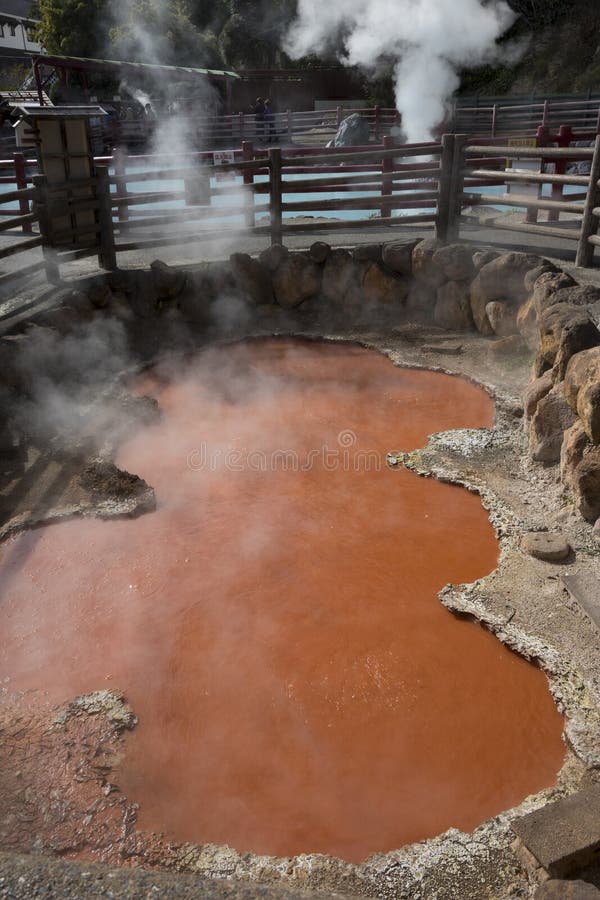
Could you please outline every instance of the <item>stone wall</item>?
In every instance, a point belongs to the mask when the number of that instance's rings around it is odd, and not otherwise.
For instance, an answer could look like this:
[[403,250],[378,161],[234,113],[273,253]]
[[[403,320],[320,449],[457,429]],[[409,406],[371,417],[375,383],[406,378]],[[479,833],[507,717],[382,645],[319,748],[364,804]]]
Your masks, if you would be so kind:
[[[186,269],[174,269],[157,260],[148,270],[121,271],[100,276],[58,292],[56,307],[35,319],[35,325],[63,335],[105,316],[119,320],[127,334],[129,350],[136,359],[149,359],[170,346],[189,349],[214,336],[248,334],[274,324],[288,331],[351,326],[372,328],[390,323],[418,322],[452,331],[476,331],[493,340],[501,353],[518,352],[535,354],[532,376],[523,399],[530,457],[541,464],[560,465],[560,477],[584,518],[592,521],[600,518],[600,334],[597,323],[600,312],[600,288],[581,284],[542,257],[417,238],[376,244],[363,244],[352,250],[336,249],[317,241],[307,251],[291,252],[282,246],[272,246],[256,259],[241,253],[232,254],[228,261],[203,263]],[[27,334],[0,339],[0,360],[5,388],[27,393],[27,376],[15,363]]]

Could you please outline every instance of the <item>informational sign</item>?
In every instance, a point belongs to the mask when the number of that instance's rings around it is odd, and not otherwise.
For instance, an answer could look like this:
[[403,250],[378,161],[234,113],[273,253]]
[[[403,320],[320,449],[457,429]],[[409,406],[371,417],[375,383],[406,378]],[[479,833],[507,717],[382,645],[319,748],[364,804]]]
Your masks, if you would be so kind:
[[[234,150],[218,150],[213,152],[213,162],[215,166],[233,163],[235,162]],[[218,181],[235,181],[235,172],[230,171],[215,175],[215,179]]]
[[[541,169],[541,158],[528,158],[515,158],[506,160],[506,170],[515,172],[524,173],[530,172],[539,173]],[[506,185],[507,192],[517,193],[523,196],[537,197],[539,193],[539,186],[537,183],[531,184],[524,182],[514,182],[508,181]],[[535,137],[516,137],[508,139],[507,145],[511,147],[537,147],[537,141]]]

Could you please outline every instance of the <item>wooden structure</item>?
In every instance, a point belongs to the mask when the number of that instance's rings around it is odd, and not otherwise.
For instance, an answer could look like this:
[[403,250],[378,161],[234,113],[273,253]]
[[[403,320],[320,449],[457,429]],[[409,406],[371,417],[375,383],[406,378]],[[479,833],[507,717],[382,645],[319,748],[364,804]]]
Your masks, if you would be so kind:
[[[39,234],[0,250],[0,258],[42,245],[48,278],[57,280],[59,265],[72,259],[98,254],[102,267],[116,268],[119,253],[237,236],[262,235],[279,244],[288,234],[385,227],[391,236],[411,224],[429,224],[442,241],[460,240],[463,229],[474,221],[465,211],[470,207],[518,208],[569,217],[567,221],[504,221],[490,210],[490,223],[497,231],[546,235],[572,242],[578,265],[591,266],[595,247],[600,245],[600,136],[593,147],[527,147],[470,141],[466,135],[446,134],[441,142],[396,146],[389,136],[381,145],[343,149],[271,149],[268,153],[246,141],[224,164],[210,153],[92,159],[80,156],[82,167],[66,178],[63,153],[52,144],[43,161],[53,181],[45,174],[34,178],[35,191],[27,187],[0,196],[0,202],[19,202],[22,214],[0,222],[0,230],[39,227]],[[562,162],[584,161],[591,167],[591,175],[543,171],[542,161],[558,167]],[[538,171],[518,171],[507,166],[509,161],[524,158],[539,161]],[[519,193],[519,185],[539,185],[539,197]],[[516,191],[485,192],[490,185],[504,186],[510,184]],[[558,187],[577,191],[559,198],[548,193]],[[25,212],[33,195],[36,199],[30,214]]]

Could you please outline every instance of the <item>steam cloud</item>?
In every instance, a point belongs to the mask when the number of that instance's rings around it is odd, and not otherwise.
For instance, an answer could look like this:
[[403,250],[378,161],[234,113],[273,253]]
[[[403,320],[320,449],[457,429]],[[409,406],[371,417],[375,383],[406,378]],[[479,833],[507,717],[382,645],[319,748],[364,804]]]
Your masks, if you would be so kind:
[[457,70],[476,66],[500,56],[496,41],[514,21],[515,15],[503,0],[370,0],[335,0],[327,5],[315,0],[299,0],[298,17],[288,35],[288,52],[295,56],[331,48],[332,44],[342,42],[344,59],[350,64],[373,69],[384,60],[395,59],[394,74],[396,104],[403,117],[403,127],[409,143],[429,139],[444,118],[448,101],[459,84]]

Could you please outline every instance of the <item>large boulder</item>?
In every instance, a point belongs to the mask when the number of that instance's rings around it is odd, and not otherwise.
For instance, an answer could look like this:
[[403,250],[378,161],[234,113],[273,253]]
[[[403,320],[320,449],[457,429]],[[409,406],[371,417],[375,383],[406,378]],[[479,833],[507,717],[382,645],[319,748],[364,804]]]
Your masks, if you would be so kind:
[[346,250],[340,248],[332,250],[325,263],[323,270],[321,291],[324,300],[338,306],[350,304],[355,304],[360,301],[360,283],[357,278],[358,273],[362,274],[361,264],[355,262],[350,253]]
[[594,444],[600,444],[600,379],[589,380],[581,389],[578,394],[577,405],[577,412],[587,435]]
[[334,147],[343,147],[361,145],[365,145],[369,143],[370,135],[370,124],[368,120],[357,113],[353,113],[342,121],[338,129],[333,142]]
[[486,305],[485,312],[493,332],[498,336],[505,337],[517,334],[519,330],[517,324],[517,311],[511,304],[496,301],[492,301]]
[[412,268],[413,276],[417,279],[433,286],[438,287],[448,280],[443,270],[434,263],[433,258],[437,250],[444,246],[440,241],[434,238],[427,238],[418,242],[415,246],[412,252]]
[[321,288],[321,267],[310,259],[300,254],[287,254],[271,276],[273,290],[278,304],[284,308],[293,308],[318,295]]
[[185,285],[186,279],[186,274],[181,270],[168,265],[160,260],[155,260],[150,265],[153,281],[158,299],[167,300],[175,299],[182,291]]
[[434,323],[442,328],[455,331],[468,331],[473,330],[473,321],[466,286],[454,281],[450,281],[437,289],[437,300],[434,311]]
[[554,305],[558,302],[555,298],[557,293],[563,289],[573,287],[577,284],[570,275],[561,271],[548,271],[543,273],[537,278],[533,287],[532,295],[536,310],[539,316],[547,307]]
[[528,271],[524,278],[524,285],[527,292],[529,293],[533,291],[537,279],[548,272],[557,272],[558,270],[556,265],[547,260],[543,260],[543,262],[537,267]]
[[570,481],[570,487],[575,497],[577,506],[582,516],[588,521],[595,522],[600,515],[600,447],[596,446],[587,449],[579,463],[573,471]]
[[568,363],[573,355],[589,348],[600,345],[600,332],[590,315],[582,310],[579,318],[566,322],[562,329],[559,346],[554,365],[555,380],[562,381],[565,375]]
[[589,382],[600,379],[600,346],[584,350],[572,356],[567,366],[564,382],[564,394],[573,411],[577,411],[577,402],[580,389]]
[[244,253],[232,253],[230,257],[230,264],[237,291],[242,297],[250,299],[255,305],[270,304],[274,302],[273,290],[270,273],[259,261]]
[[600,334],[594,322],[586,310],[566,304],[557,304],[544,310],[540,316],[540,340],[538,352],[534,365],[534,373],[538,376],[549,368],[555,368],[555,380],[563,380],[570,357],[583,350],[600,345]]
[[574,306],[583,307],[590,306],[600,301],[600,288],[589,284],[585,285],[577,284],[572,285],[559,288],[548,300],[548,305],[552,305],[556,303],[567,303]]
[[575,471],[582,460],[585,452],[591,444],[580,421],[576,421],[573,425],[564,432],[563,441],[561,448],[560,463],[561,482],[570,489],[573,489]]
[[555,385],[549,393],[542,397],[530,422],[529,429],[529,451],[532,459],[539,462],[552,463],[559,462],[564,432],[574,424],[576,417],[565,399],[561,383]]
[[358,244],[352,251],[352,256],[355,261],[362,262],[381,262],[383,246],[381,243],[369,243],[367,244]]
[[500,251],[490,248],[478,250],[473,253],[472,258],[475,269],[477,272],[485,265],[492,260],[496,259],[502,255]]
[[538,320],[534,299],[535,298],[531,297],[518,309],[516,321],[518,330],[526,342],[529,348],[533,350],[537,349],[539,337]]
[[383,262],[388,268],[397,273],[407,277],[411,277],[413,273],[412,262],[412,254],[415,247],[419,242],[419,238],[415,240],[397,240],[383,244],[382,249],[382,258]]
[[473,260],[472,252],[466,245],[458,243],[452,243],[435,251],[432,258],[432,262],[442,271],[448,280],[462,281],[469,280],[475,275],[475,266]]
[[517,252],[503,254],[480,268],[478,275],[480,286],[480,291],[486,302],[497,301],[505,301],[510,302],[517,306],[526,300],[528,292],[525,286],[525,277],[529,271],[539,267],[543,260],[539,257]]
[[534,414],[541,399],[551,391],[553,386],[552,374],[549,370],[541,376],[530,381],[525,391],[523,399],[524,407],[524,411],[526,419],[531,419]]
[[280,244],[274,244],[264,250],[259,255],[259,260],[266,268],[269,272],[274,272],[278,267],[289,255],[289,250],[284,246]]
[[479,273],[470,285],[470,304],[472,316],[475,326],[480,333],[487,336],[491,336],[494,332],[486,312],[486,306],[490,301],[482,287],[480,275]]
[[371,264],[363,276],[363,291],[366,302],[403,305],[408,295],[409,289],[409,284],[407,280],[387,272],[378,264]]

